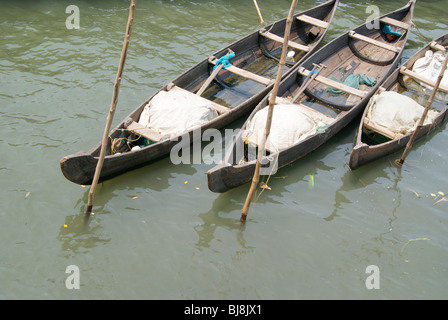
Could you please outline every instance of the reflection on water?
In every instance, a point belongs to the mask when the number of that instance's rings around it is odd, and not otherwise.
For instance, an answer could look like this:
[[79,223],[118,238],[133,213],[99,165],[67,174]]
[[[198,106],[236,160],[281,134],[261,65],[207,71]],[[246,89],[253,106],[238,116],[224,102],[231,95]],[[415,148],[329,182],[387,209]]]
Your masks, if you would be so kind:
[[88,253],[92,248],[106,244],[111,241],[110,237],[104,235],[105,232],[103,227],[99,224],[97,222],[91,223],[92,222],[89,218],[85,216],[85,207],[81,213],[65,217],[64,225],[61,226],[57,239],[61,242],[61,252],[66,258],[71,257],[76,254]]
[[[197,232],[199,239],[195,246],[199,250],[212,247],[212,243],[215,239],[215,232],[218,227],[235,232],[236,241],[244,251],[238,251],[239,253],[246,252],[255,248],[247,245],[244,236],[245,225],[239,222],[239,218],[235,219],[235,215],[229,215],[229,214],[242,209],[242,203],[233,199],[229,195],[230,193],[220,195],[215,201],[213,201],[212,207],[209,211],[196,215],[202,220],[201,224],[196,225],[193,229]],[[222,202],[226,203],[225,210],[222,210]]]
[[[446,124],[414,144],[403,169],[394,167],[395,155],[350,172],[347,163],[358,125],[353,124],[310,155],[280,170],[266,182],[272,190],[265,190],[252,205],[245,226],[239,223],[242,207],[249,188],[249,183],[221,195],[208,191],[205,173],[211,166],[203,164],[173,166],[167,158],[98,185],[94,203],[94,216],[84,219],[88,190],[65,180],[59,169],[59,159],[64,155],[89,148],[100,140],[108,111],[126,23],[128,4],[120,0],[79,2],[81,25],[80,30],[66,30],[65,2],[24,0],[20,1],[0,1],[0,27],[3,48],[0,52],[0,180],[2,184],[0,199],[4,209],[0,213],[0,298],[43,298],[84,299],[99,298],[202,299],[207,298],[244,299],[353,298],[447,298],[446,202],[435,203],[448,193],[446,185]],[[137,10],[115,118],[115,124],[163,85],[204,57],[256,29],[260,21],[253,6],[243,1],[217,1],[200,0],[194,1],[137,1]],[[415,22],[419,31],[413,29],[403,57],[408,57],[420,47],[446,32],[447,24],[440,18],[447,15],[443,1],[417,2]],[[365,21],[365,3],[343,0],[328,33],[326,41]],[[272,22],[286,16],[291,1],[259,1],[264,20]],[[366,291],[364,269],[373,263],[381,269],[381,291]],[[74,292],[65,288],[66,266],[78,264],[81,274],[81,290]],[[407,2],[375,1],[382,12],[394,10]],[[317,1],[299,1],[298,9],[313,7]]]

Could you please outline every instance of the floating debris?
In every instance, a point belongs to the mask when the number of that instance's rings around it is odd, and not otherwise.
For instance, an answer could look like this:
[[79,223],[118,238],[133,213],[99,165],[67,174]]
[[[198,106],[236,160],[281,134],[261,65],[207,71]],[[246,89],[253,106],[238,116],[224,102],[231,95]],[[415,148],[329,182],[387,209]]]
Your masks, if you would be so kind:
[[312,172],[310,175],[309,186],[309,188],[312,189],[314,188],[314,175]]
[[414,193],[415,196],[420,199],[421,197],[416,191],[408,188],[408,190],[409,190]]
[[288,177],[286,176],[277,176],[279,177],[276,176],[272,178],[277,179],[285,179]]
[[264,182],[260,182],[260,183],[259,187],[263,189],[271,190],[271,188]]
[[402,253],[406,246],[410,243],[416,241],[426,241],[430,240],[430,239],[426,237],[424,238],[417,238],[408,240],[407,242],[402,248],[400,252]]
[[444,198],[440,199],[434,203],[435,207],[437,205],[439,205],[445,202],[448,202],[448,199],[446,197],[442,197]]

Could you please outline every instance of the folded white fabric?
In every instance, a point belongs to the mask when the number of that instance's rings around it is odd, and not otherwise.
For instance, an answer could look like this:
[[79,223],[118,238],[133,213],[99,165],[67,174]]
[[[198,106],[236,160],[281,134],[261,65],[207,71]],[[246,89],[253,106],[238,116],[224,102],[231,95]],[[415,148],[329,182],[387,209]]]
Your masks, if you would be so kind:
[[[386,91],[373,97],[372,105],[369,108],[366,117],[375,124],[389,129],[398,135],[399,134],[406,134],[414,130],[420,119],[425,108],[411,98],[392,91]],[[429,110],[426,118],[424,124],[431,123],[437,115],[437,111],[433,110]]]
[[[308,114],[297,105],[291,104],[279,104],[274,106],[270,134],[266,143],[266,149],[272,152],[286,148],[296,143],[305,139],[311,135],[315,134],[318,128],[327,126],[328,122],[322,118]],[[266,121],[267,119],[268,107],[266,107],[256,113],[247,126],[245,135],[248,139],[248,142],[253,145],[259,145],[265,133]]]
[[145,107],[139,119],[138,123],[146,126],[159,132],[159,133],[168,135],[171,137],[176,136],[186,131],[202,125],[208,122],[219,115],[210,102],[192,93],[176,90],[169,91],[161,91],[153,97],[153,98]]
[[[425,55],[426,56],[417,60],[414,64],[412,70],[422,76],[434,82],[436,82],[440,73],[445,59],[445,55],[441,52],[435,52],[428,50]],[[444,73],[441,84],[443,86],[448,86],[448,68]],[[432,90],[432,87],[422,83],[419,83],[423,86],[428,89]]]

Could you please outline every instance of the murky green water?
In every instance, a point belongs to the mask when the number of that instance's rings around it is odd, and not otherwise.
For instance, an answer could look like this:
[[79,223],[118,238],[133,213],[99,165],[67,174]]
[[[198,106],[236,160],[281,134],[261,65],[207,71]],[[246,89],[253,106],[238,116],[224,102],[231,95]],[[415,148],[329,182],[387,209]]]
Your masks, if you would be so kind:
[[[402,170],[393,165],[394,156],[372,163],[352,173],[347,164],[357,127],[354,123],[316,152],[278,172],[269,182],[269,187],[251,207],[246,225],[240,226],[239,217],[249,186],[245,185],[220,195],[208,191],[205,173],[210,165],[174,165],[166,159],[98,185],[95,197],[94,214],[86,224],[82,218],[86,208],[88,189],[67,181],[60,172],[58,160],[65,155],[90,148],[101,139],[110,102],[128,13],[129,1],[0,1],[0,122],[0,202],[0,299],[306,299],[310,298],[367,299],[448,299],[448,252],[447,248],[448,204],[439,192],[447,194],[447,135],[446,125],[415,145]],[[115,124],[160,87],[205,56],[258,28],[259,19],[252,1],[160,1],[137,1],[137,8],[115,120]],[[414,21],[419,29],[413,29],[404,56],[408,57],[420,47],[447,31],[448,1],[418,1]],[[376,4],[383,14],[402,6],[407,2],[345,0],[340,4],[326,41],[366,21],[366,5]],[[270,23],[287,15],[291,1],[259,1],[263,18]],[[80,29],[67,30],[65,8],[74,4],[80,9]],[[380,271],[380,289],[366,289],[366,267],[376,264]],[[80,273],[80,290],[68,289],[66,267],[77,265]],[[300,0],[297,9],[302,10],[322,1]]]

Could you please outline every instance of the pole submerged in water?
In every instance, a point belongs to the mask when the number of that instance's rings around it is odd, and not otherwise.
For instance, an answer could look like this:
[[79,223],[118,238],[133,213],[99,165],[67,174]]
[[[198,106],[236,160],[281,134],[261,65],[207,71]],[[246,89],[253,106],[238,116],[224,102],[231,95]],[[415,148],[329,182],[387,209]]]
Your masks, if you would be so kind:
[[254,193],[259,181],[261,162],[261,158],[264,152],[266,141],[269,137],[273,111],[274,106],[281,78],[282,78],[283,70],[285,63],[286,54],[288,47],[290,32],[294,11],[297,4],[297,0],[293,0],[291,6],[286,22],[285,28],[285,32],[282,49],[278,72],[274,85],[273,89],[270,94],[269,101],[269,106],[265,130],[265,133],[259,146],[258,155],[257,157],[255,170],[251,185],[244,205],[242,210],[242,214],[240,220],[243,224],[246,220],[250,204]]
[[108,142],[108,137],[111,125],[114,115],[118,100],[118,94],[123,72],[125,62],[127,54],[127,49],[129,44],[132,25],[133,20],[135,11],[136,0],[132,0],[130,5],[126,31],[122,49],[121,56],[115,81],[112,100],[111,105],[107,119],[102,141],[101,149],[93,180],[89,192],[88,202],[87,206],[86,215],[90,215],[92,211],[94,194],[97,183],[98,185],[99,178],[104,160],[106,149]]

